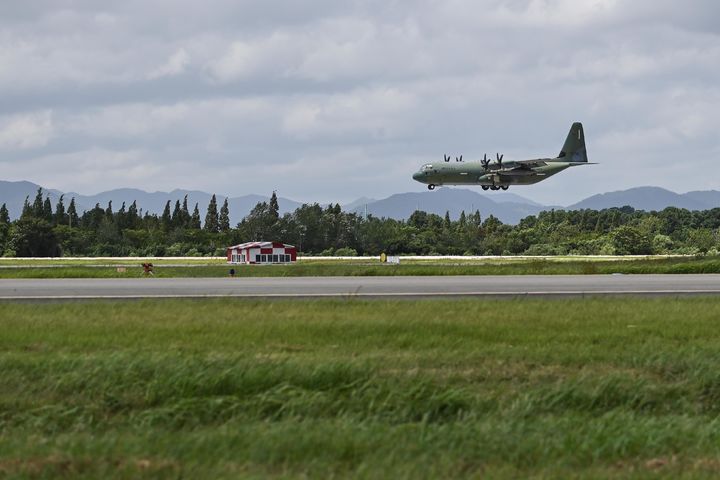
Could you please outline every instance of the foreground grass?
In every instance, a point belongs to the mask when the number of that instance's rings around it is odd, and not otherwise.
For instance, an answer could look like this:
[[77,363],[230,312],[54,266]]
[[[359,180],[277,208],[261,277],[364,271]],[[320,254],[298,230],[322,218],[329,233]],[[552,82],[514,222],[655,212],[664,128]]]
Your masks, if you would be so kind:
[[[334,261],[308,261],[290,265],[267,265],[261,266],[249,265],[233,266],[237,276],[247,277],[318,276],[393,276],[484,275],[569,274],[604,274],[619,273],[632,274],[667,273],[671,274],[694,273],[720,273],[720,257],[676,258],[658,258],[627,260],[574,260],[562,257],[557,260],[535,260],[531,259],[515,260],[488,260],[483,262],[451,263],[408,262],[398,265],[382,264],[375,260],[369,260],[365,263]],[[139,262],[136,266],[123,267],[119,271],[117,266],[68,265],[44,266],[33,266],[25,268],[0,268],[0,278],[133,278],[143,275]],[[156,264],[155,277],[218,277],[227,276],[231,266],[218,261],[214,263],[179,266]]]
[[0,304],[0,477],[138,478],[337,477],[386,478],[508,477],[716,477],[720,471],[720,299],[642,299],[552,301],[342,302],[161,301],[43,305]]

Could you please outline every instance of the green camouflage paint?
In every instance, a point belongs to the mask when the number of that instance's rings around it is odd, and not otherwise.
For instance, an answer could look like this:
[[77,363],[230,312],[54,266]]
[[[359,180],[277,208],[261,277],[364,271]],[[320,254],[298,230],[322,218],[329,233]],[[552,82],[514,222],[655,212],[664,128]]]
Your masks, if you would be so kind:
[[423,165],[413,176],[414,180],[428,185],[430,190],[443,185],[481,185],[484,190],[491,189],[495,190],[506,189],[511,185],[531,185],[546,179],[572,166],[589,165],[583,127],[581,123],[574,123],[569,132],[560,154],[555,158],[544,158],[515,161],[503,161],[503,156],[497,154],[495,162],[491,162],[487,160],[476,162],[463,162],[461,157],[454,160],[446,157],[444,162]]

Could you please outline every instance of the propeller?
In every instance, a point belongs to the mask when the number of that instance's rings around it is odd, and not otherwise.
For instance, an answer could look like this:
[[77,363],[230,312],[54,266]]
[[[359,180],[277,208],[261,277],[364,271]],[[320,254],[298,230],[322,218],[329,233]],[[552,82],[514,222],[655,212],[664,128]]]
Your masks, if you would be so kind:
[[487,157],[487,154],[485,154],[483,160],[481,160],[481,163],[485,171],[487,171],[489,167],[490,161]]
[[463,157],[462,155],[459,157],[454,158],[456,159],[456,162],[461,162],[463,161]]
[[444,155],[444,160],[445,162],[449,162],[451,157],[448,155]]
[[502,165],[502,161],[504,157],[505,156],[498,153],[496,155],[497,162],[500,167]]

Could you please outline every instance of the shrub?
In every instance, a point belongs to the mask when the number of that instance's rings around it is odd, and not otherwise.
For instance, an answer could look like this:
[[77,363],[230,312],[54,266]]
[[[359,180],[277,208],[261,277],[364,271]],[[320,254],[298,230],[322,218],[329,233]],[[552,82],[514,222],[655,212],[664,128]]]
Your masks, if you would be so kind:
[[651,247],[649,239],[636,228],[628,225],[624,225],[613,231],[611,235],[612,242],[616,255],[647,255],[651,253]]

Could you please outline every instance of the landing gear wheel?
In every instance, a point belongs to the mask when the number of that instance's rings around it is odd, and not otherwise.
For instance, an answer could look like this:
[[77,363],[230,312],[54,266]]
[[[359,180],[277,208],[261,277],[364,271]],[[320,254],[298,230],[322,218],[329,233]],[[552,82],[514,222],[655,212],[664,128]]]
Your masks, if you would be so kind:
[[428,189],[431,190],[431,191],[435,189],[435,185],[431,184],[429,186],[428,184]]
[[500,187],[494,185],[490,187],[491,190],[496,191],[500,189]]
[[482,187],[482,190],[487,191],[490,187],[491,186],[485,185],[480,186]]
[[506,185],[502,185],[504,186],[501,186],[502,190],[508,190],[509,186]]

